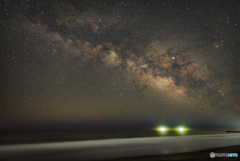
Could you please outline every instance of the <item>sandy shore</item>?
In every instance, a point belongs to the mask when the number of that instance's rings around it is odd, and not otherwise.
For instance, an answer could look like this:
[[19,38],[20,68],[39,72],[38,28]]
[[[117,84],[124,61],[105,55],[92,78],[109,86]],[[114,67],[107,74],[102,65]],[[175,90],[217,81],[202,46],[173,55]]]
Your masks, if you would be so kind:
[[187,160],[188,161],[194,161],[209,160],[213,161],[220,160],[222,161],[227,160],[225,161],[234,160],[239,160],[239,156],[238,157],[236,158],[210,158],[210,154],[211,152],[218,153],[239,153],[237,154],[240,155],[240,145],[238,146],[232,146],[228,147],[211,149],[194,152],[177,154],[171,155],[152,156],[139,157],[119,159],[109,160],[105,160],[108,161],[172,161],[176,160],[181,161]]
[[[50,142],[44,142],[48,139],[51,139],[55,134],[51,134],[49,138],[47,134],[36,133],[39,135],[30,135],[33,139],[27,139],[30,143],[26,143],[26,139],[22,140],[25,144],[12,144],[9,142],[4,142],[7,144],[0,145],[0,158],[5,161],[10,160],[33,161],[31,160],[40,161],[52,160],[61,161],[65,160],[70,161],[102,160],[109,161],[150,161],[173,160],[213,160],[210,156],[210,152],[221,153],[236,153],[240,154],[240,138],[239,134],[218,134],[200,135],[178,136],[155,137],[108,139],[90,140],[72,141]],[[239,156],[238,158],[214,158],[214,160],[239,160]],[[61,140],[62,135],[56,138]],[[73,134],[69,136],[72,138]],[[215,148],[217,147],[224,147],[222,148]],[[77,136],[77,132],[74,136]],[[118,159],[112,159],[114,158],[120,158]],[[34,143],[36,141],[39,143]],[[209,150],[202,150],[207,149]],[[140,157],[133,157],[138,156]]]

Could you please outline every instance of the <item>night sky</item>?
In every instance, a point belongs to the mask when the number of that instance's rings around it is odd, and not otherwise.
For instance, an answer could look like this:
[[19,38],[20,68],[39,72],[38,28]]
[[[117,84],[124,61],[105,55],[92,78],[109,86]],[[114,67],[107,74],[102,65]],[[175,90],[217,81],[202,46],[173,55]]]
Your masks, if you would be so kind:
[[55,129],[59,128],[64,129],[94,129],[98,128],[113,129],[123,129],[150,128],[162,124],[169,126],[176,126],[181,124],[194,128],[207,128],[212,127],[223,128],[227,127],[240,128],[240,2],[231,0],[221,1],[214,0],[188,1],[183,0],[151,1],[112,1],[88,1],[41,1],[33,0],[5,1],[1,0],[1,29],[0,33],[1,59],[1,98],[0,115],[1,129],[28,128],[42,129],[46,128]]

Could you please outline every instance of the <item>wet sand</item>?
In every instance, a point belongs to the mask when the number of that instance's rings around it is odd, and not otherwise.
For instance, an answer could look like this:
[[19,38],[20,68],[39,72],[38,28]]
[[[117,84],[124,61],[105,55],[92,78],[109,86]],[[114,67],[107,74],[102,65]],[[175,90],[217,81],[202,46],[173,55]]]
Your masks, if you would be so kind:
[[[54,160],[78,161],[93,160],[164,160],[174,160],[201,159],[210,157],[210,152],[239,153],[240,139],[240,135],[236,134],[228,134],[223,134],[198,135],[180,136],[152,137],[134,138],[108,139],[75,141],[48,143],[14,144],[0,145],[0,155],[3,160],[17,160],[26,161],[33,160],[37,161]],[[216,158],[220,160],[225,158]],[[223,147],[225,148],[218,148]]]
[[210,154],[211,152],[220,153],[239,153],[237,154],[240,155],[240,145],[238,146],[232,146],[219,148],[215,148],[211,149],[198,151],[194,152],[185,153],[168,155],[152,156],[137,157],[129,158],[123,158],[119,159],[107,160],[105,161],[186,161],[200,161],[204,160],[214,161],[218,160],[223,161],[240,160],[239,156],[238,157],[236,158],[220,158],[214,157],[216,158],[210,158]]
[[[211,131],[207,130],[193,130],[180,136],[175,132],[171,131],[163,135],[151,130],[135,130],[129,131],[118,130],[114,131],[81,131],[43,132],[36,131],[28,132],[5,132],[0,134],[0,160],[2,159],[6,161],[11,160],[15,160],[28,161],[32,160],[39,161],[45,160],[72,161],[90,160],[123,161],[150,161],[173,160],[196,160],[213,160],[210,156],[210,152],[221,153],[238,153],[240,156],[240,134],[215,130]],[[238,158],[214,158],[214,160],[239,160],[239,155]],[[25,149],[30,146],[29,150]],[[10,150],[6,150],[7,147]]]

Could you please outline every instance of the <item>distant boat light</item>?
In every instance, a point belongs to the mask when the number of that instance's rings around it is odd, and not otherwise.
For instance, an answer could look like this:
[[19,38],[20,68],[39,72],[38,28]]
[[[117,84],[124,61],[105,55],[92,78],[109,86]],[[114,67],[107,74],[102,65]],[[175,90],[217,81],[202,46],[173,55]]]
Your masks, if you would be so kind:
[[168,128],[164,126],[160,126],[155,129],[156,130],[159,132],[164,133],[168,131]]
[[166,132],[166,128],[162,127],[161,129],[160,127],[160,131],[164,132],[165,130]]
[[183,128],[179,128],[179,132],[180,131],[182,132],[186,130]]
[[183,126],[178,126],[180,127],[176,127],[175,130],[180,134],[185,134],[189,129],[188,128]]

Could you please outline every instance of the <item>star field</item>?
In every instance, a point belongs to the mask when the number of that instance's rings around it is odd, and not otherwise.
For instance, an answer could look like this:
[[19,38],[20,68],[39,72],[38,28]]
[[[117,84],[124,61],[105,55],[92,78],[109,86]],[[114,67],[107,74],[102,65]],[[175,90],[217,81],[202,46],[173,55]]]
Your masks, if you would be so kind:
[[1,125],[30,124],[34,127],[34,123],[41,124],[68,124],[76,128],[93,128],[117,124],[119,128],[139,124],[137,128],[147,128],[160,123],[175,125],[183,123],[193,127],[238,127],[240,119],[240,46],[240,3],[235,1],[115,1],[30,1],[1,1],[1,11],[3,15],[1,19],[1,46],[3,50],[1,57]]

